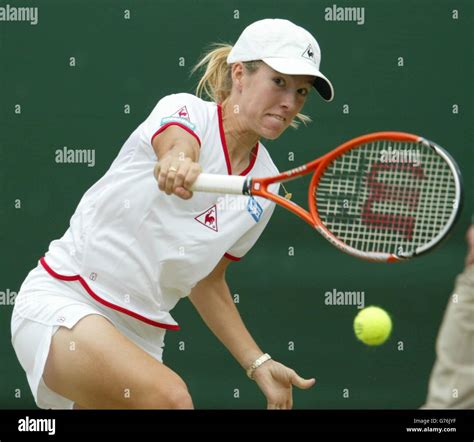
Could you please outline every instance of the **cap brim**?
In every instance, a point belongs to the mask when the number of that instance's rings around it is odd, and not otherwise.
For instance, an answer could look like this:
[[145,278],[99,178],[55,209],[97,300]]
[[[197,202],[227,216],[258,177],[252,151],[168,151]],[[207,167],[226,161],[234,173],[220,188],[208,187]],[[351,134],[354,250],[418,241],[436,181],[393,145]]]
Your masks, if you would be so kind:
[[334,89],[331,83],[312,63],[302,60],[283,58],[264,58],[262,60],[273,69],[281,73],[289,75],[311,75],[316,77],[313,83],[313,85],[322,98],[328,102],[333,100],[334,96]]

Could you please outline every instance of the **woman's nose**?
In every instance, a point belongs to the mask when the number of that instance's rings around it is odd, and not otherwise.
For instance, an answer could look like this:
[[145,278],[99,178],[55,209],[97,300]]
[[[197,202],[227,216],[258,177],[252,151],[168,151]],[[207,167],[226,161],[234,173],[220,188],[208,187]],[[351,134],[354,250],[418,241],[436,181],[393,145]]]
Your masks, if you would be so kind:
[[297,93],[292,91],[287,91],[282,98],[281,105],[285,108],[290,112],[292,112],[296,109],[298,105],[297,98]]

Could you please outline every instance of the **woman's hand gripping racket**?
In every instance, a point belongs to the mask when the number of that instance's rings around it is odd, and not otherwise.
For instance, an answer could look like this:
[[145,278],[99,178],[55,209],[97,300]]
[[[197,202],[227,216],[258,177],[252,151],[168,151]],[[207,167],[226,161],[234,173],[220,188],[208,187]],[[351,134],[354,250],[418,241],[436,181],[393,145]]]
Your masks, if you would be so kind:
[[[354,256],[370,260],[391,262],[414,257],[430,250],[442,240],[453,226],[461,208],[462,190],[460,175],[456,163],[446,151],[434,143],[416,135],[398,132],[380,132],[362,136],[348,141],[325,155],[307,164],[272,177],[261,178],[200,174],[191,190],[257,196],[269,199],[294,213],[312,226],[335,246]],[[268,190],[269,184],[291,180],[313,172],[308,194],[309,211],[286,199]]]

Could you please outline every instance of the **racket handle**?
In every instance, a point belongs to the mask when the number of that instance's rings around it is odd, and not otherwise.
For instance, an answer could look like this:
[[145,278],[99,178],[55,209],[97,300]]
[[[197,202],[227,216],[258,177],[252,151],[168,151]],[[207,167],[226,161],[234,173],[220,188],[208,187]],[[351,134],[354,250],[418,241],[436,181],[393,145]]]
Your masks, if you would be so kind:
[[216,193],[233,194],[241,195],[245,194],[246,184],[248,177],[229,175],[221,175],[201,173],[191,188],[191,191]]

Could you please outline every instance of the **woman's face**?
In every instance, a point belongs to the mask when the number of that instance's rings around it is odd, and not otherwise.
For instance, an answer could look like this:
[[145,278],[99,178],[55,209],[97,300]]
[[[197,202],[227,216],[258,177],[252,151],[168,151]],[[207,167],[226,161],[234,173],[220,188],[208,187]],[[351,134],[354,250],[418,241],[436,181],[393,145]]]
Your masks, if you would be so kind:
[[242,75],[236,76],[238,91],[240,87],[239,106],[239,112],[245,123],[246,127],[266,139],[277,139],[290,124],[296,115],[300,112],[311,89],[314,77],[307,75],[288,75],[277,72],[262,62],[257,71],[250,74],[242,67]]

